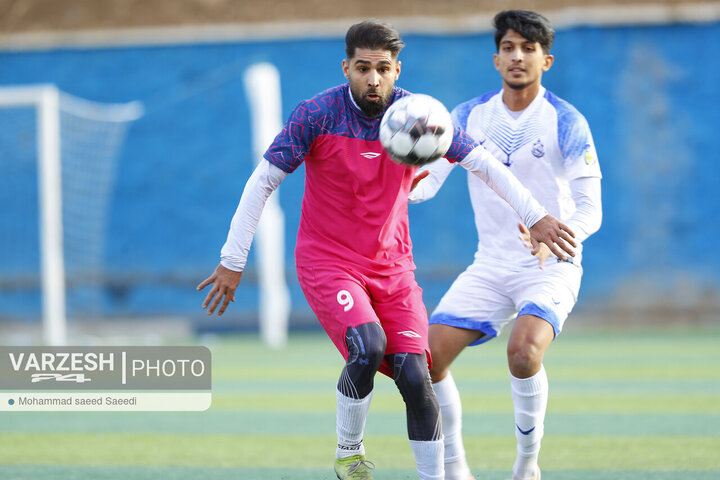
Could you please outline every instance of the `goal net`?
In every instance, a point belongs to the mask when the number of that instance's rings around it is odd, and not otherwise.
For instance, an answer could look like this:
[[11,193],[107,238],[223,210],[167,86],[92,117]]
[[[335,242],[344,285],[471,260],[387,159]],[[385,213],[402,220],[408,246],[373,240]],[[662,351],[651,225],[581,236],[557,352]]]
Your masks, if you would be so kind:
[[117,158],[123,144],[128,126],[143,114],[140,102],[124,104],[103,104],[85,100],[60,91],[53,85],[0,87],[0,178],[0,291],[0,320],[4,317],[43,316],[43,341],[53,346],[66,343],[66,317],[95,314],[100,307],[107,212],[115,180]]

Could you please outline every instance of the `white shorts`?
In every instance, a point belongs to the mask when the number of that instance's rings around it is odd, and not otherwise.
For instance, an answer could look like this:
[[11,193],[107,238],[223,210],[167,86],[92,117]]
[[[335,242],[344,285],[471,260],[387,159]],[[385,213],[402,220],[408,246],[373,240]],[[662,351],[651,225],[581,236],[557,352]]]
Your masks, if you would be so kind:
[[556,336],[559,334],[568,315],[576,303],[582,275],[582,268],[571,263],[548,259],[543,270],[538,267],[514,269],[510,269],[506,266],[477,261],[471,265],[455,280],[430,317],[430,324],[443,324],[456,327],[480,331],[486,334],[471,345],[477,345],[497,337],[504,326],[517,316],[527,314],[533,315],[543,319],[552,325]]

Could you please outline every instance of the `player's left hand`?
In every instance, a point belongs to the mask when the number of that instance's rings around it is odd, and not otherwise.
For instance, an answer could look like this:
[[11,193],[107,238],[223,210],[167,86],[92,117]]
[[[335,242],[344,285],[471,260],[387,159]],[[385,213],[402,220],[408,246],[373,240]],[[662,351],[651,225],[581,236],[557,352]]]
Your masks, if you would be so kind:
[[539,268],[543,270],[544,264],[546,259],[553,255],[552,253],[547,245],[543,243],[534,242],[530,233],[530,232],[524,224],[520,223],[519,222],[518,227],[521,233],[518,237],[523,241],[523,245],[531,250],[531,254],[537,258],[539,263]]
[[556,218],[548,214],[532,226],[529,230],[533,242],[544,243],[554,255],[563,260],[567,260],[567,255],[574,256],[575,254],[573,247],[578,246],[574,240],[575,235],[569,227],[561,222]]

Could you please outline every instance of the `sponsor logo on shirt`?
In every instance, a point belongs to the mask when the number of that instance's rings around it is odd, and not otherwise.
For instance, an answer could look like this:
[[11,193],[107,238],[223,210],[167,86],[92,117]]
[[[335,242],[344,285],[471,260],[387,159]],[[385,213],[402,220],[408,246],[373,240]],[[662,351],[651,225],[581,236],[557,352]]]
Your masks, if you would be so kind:
[[371,152],[363,152],[365,153],[361,153],[361,156],[368,159],[373,159],[381,155],[381,153]]

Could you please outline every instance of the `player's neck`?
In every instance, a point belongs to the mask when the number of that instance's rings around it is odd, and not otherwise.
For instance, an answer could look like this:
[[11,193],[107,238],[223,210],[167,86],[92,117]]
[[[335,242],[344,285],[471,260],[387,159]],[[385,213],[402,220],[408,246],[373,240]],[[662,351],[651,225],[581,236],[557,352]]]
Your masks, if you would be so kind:
[[521,111],[528,107],[537,96],[540,90],[540,83],[535,83],[520,89],[514,89],[505,84],[503,92],[503,103],[512,111]]

